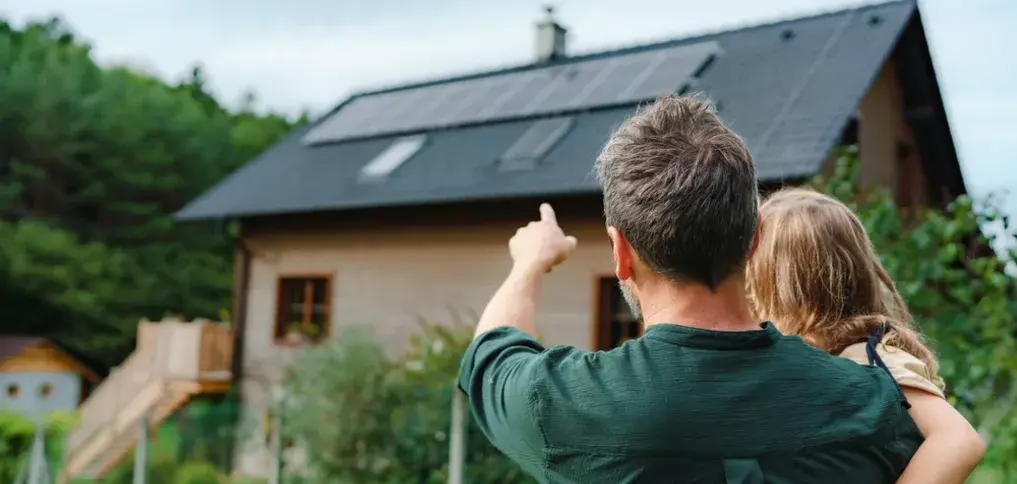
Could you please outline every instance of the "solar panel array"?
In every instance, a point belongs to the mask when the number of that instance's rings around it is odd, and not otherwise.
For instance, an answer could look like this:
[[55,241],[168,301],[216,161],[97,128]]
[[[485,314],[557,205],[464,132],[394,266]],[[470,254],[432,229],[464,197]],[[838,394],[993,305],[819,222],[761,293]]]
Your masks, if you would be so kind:
[[440,128],[467,124],[568,112],[653,99],[663,93],[676,92],[689,83],[695,73],[719,52],[719,44],[711,41],[659,49],[503,74],[367,95],[353,99],[309,132],[303,140],[309,144],[336,142],[348,139]]

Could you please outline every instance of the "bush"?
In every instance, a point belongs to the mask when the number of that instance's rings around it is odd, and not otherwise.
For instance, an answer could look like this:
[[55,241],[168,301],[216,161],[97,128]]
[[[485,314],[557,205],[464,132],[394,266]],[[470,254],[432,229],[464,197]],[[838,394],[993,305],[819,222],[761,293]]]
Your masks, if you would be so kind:
[[267,478],[244,476],[239,477],[235,477],[229,478],[226,482],[229,484],[268,484]]
[[[221,484],[229,481],[214,464],[204,461],[178,461],[173,454],[162,452],[155,452],[149,455],[146,467],[146,484]],[[101,479],[102,484],[132,484],[134,480],[134,452],[132,451]]]
[[[0,482],[14,482],[21,468],[24,461],[28,458],[35,432],[35,423],[30,419],[16,412],[0,409]],[[55,476],[56,464],[60,462],[60,451],[63,441],[69,430],[74,424],[74,415],[54,413],[46,416],[45,421],[46,445],[47,457],[50,462],[51,474]]]
[[208,462],[189,462],[182,465],[176,472],[173,481],[174,484],[221,484],[226,482],[226,478],[222,475],[216,467]]
[[[332,343],[305,351],[295,364],[286,386],[289,402],[285,416],[286,433],[306,449],[309,463],[318,482],[399,483],[411,482],[442,483],[447,481],[451,400],[460,359],[472,338],[472,327],[460,324],[448,326],[424,323],[420,334],[411,338],[411,351],[399,358],[388,358],[371,335],[361,329],[345,329]],[[470,419],[465,482],[532,482],[520,469],[491,446]]]

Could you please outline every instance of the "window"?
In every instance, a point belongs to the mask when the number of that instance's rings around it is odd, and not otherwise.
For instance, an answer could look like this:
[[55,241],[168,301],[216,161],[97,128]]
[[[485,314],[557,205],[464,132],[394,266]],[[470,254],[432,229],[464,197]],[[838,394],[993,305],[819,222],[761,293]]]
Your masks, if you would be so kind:
[[6,391],[7,396],[12,399],[17,398],[20,393],[20,387],[16,384],[12,383],[7,386]]
[[642,335],[642,323],[634,315],[622,295],[617,279],[613,277],[605,277],[598,280],[597,295],[598,304],[595,334],[597,350],[609,350],[620,346],[627,340],[637,338]]
[[840,142],[842,146],[851,146],[859,144],[859,121],[857,116],[854,116],[849,119],[842,132]]
[[573,122],[572,118],[551,118],[537,121],[512,144],[499,160],[499,167],[503,170],[523,170],[533,168],[571,129]]
[[53,388],[50,383],[43,383],[40,387],[39,391],[41,398],[46,399],[52,395]]
[[331,313],[331,297],[332,289],[331,278],[327,276],[318,276],[314,277],[283,277],[279,279],[277,313],[274,331],[276,339],[287,344],[297,345],[317,342],[327,336],[329,330]]
[[361,178],[365,180],[378,180],[383,179],[389,175],[417,153],[423,146],[426,140],[426,136],[422,135],[404,137],[396,140],[380,153],[361,169]]

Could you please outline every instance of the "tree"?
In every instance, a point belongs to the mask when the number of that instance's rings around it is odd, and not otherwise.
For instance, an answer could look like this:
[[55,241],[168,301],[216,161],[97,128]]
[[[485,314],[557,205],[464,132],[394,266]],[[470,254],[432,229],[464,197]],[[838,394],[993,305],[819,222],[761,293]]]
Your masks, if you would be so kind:
[[59,18],[16,29],[0,18],[0,222],[0,300],[27,302],[6,308],[11,321],[46,321],[42,327],[23,325],[19,330],[42,335],[65,334],[67,343],[111,365],[121,361],[133,345],[134,329],[141,316],[157,319],[169,312],[192,317],[212,317],[229,304],[232,260],[229,226],[223,223],[176,224],[172,216],[177,210],[292,130],[294,123],[281,116],[227,111],[206,89],[207,77],[199,65],[178,85],[170,85],[149,75],[123,67],[103,68],[94,62],[88,45],[79,42]]
[[944,210],[934,208],[900,209],[886,190],[862,192],[858,189],[857,150],[848,148],[840,155],[836,172],[829,181],[817,180],[813,186],[845,202],[855,210],[865,225],[886,269],[897,285],[919,325],[935,344],[941,361],[941,374],[947,384],[949,400],[989,437],[989,450],[983,465],[982,475],[991,475],[994,482],[1011,482],[1017,479],[1017,392],[1014,387],[1017,363],[1017,281],[1006,274],[1006,266],[1017,262],[1014,251],[1010,250],[1001,255],[992,251],[991,247],[1014,247],[1017,240],[1008,218],[1000,210],[993,197],[979,204],[966,196],[959,197]]

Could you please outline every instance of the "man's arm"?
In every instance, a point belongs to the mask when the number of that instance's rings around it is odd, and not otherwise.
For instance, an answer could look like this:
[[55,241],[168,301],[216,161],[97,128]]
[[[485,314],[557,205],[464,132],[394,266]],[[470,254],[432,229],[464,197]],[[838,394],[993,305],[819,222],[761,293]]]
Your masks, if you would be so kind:
[[513,264],[511,272],[485,308],[477,327],[473,341],[462,360],[459,377],[459,387],[467,394],[474,417],[489,440],[498,448],[532,474],[538,475],[543,464],[544,441],[537,413],[537,384],[546,379],[550,369],[543,346],[535,339],[534,318],[538,294],[544,275],[569,255],[576,246],[576,238],[566,236],[558,226],[550,205],[545,204],[540,207],[541,220],[519,229],[509,243]]
[[475,338],[492,329],[503,326],[511,326],[535,337],[534,317],[539,290],[544,274],[566,259],[576,247],[577,241],[574,237],[566,236],[558,225],[554,211],[549,204],[542,204],[540,208],[541,220],[529,224],[525,227],[519,229],[509,242],[510,250],[513,260],[513,267],[508,277],[489,302],[482,315],[475,332]]
[[514,266],[509,275],[493,296],[486,307],[478,323],[474,336],[475,338],[494,328],[505,326],[514,327],[532,336],[536,336],[534,325],[536,304],[545,271],[535,266],[526,267]]

